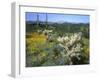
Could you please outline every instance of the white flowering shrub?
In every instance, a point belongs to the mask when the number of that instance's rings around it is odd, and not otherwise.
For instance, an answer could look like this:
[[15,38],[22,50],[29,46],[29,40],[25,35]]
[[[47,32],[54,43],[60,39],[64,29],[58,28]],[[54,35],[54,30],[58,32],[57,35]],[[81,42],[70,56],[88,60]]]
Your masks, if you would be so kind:
[[45,29],[44,31],[43,29],[43,34],[47,33],[48,34],[53,32],[53,30],[51,30]]
[[71,65],[72,64],[78,64],[76,63],[80,64],[78,63],[81,59],[82,53],[82,43],[81,45],[82,34],[80,31],[79,33],[75,33],[69,36],[66,36],[58,37],[58,39],[57,39],[59,43],[59,46],[65,49],[65,50],[64,54],[63,52],[61,52],[62,54],[62,58],[64,58],[66,63],[67,64]]

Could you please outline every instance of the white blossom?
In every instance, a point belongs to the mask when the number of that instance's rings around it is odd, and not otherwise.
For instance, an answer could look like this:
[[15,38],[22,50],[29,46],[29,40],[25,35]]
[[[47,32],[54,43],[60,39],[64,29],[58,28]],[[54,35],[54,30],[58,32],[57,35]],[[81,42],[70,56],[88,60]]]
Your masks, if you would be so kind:
[[[57,41],[58,40],[60,46],[63,47],[66,50],[66,58],[68,58],[70,61],[71,57],[76,56],[79,61],[80,59],[79,55],[82,53],[79,53],[82,49],[81,47],[82,45],[80,44],[80,42],[77,42],[77,41],[81,41],[82,33],[80,32],[79,33],[75,33],[70,36],[66,36],[64,37],[63,35],[62,37],[58,37]],[[77,43],[75,43],[76,41]],[[70,62],[72,64],[72,62]],[[75,43],[75,44],[74,43]]]
[[62,43],[64,42],[64,41],[63,37],[58,37],[58,39],[57,40]]
[[49,33],[53,32],[53,30],[49,30],[45,29],[43,32],[45,35],[45,33]]

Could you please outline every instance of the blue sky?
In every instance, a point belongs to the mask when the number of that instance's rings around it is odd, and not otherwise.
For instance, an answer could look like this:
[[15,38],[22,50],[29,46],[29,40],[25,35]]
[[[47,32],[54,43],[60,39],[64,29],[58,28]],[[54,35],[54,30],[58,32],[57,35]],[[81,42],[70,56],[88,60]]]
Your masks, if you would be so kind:
[[[57,14],[51,13],[47,13],[48,18],[48,22],[65,22],[78,23],[89,23],[90,21],[90,16],[89,15],[85,15],[73,14]],[[26,12],[26,21],[36,21],[37,19],[37,13],[31,12]],[[44,13],[38,13],[39,17],[40,22],[41,21],[45,21],[46,19],[46,14]]]

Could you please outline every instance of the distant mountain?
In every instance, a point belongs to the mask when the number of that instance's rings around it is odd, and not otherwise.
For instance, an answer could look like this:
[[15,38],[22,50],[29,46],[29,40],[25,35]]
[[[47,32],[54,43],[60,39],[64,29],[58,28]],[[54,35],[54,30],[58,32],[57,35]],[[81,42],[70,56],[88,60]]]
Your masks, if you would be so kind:
[[[61,24],[59,25],[64,24],[79,24],[77,25],[82,24],[84,25],[85,24],[89,25],[89,23],[81,23],[69,22],[65,22],[61,21],[59,22],[47,22],[47,24]],[[37,21],[26,21],[26,24],[37,24]],[[41,24],[46,24],[46,22],[40,21],[38,22]]]

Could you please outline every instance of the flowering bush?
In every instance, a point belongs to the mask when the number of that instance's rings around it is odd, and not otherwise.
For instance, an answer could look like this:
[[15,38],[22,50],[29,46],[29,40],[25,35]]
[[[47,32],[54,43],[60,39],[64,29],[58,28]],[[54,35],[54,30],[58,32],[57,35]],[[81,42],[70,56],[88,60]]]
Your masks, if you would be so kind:
[[[57,39],[59,43],[59,46],[65,49],[65,53],[62,54],[63,58],[66,58],[66,62],[68,62],[65,64],[78,64],[76,63],[80,64],[78,63],[81,59],[82,53],[82,43],[81,45],[82,34],[80,31],[79,33],[75,33],[69,36],[66,36],[58,37],[58,39]],[[72,60],[76,60],[76,62],[74,61]]]

